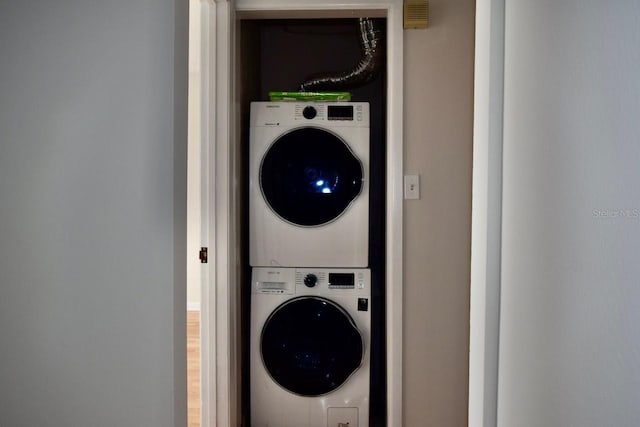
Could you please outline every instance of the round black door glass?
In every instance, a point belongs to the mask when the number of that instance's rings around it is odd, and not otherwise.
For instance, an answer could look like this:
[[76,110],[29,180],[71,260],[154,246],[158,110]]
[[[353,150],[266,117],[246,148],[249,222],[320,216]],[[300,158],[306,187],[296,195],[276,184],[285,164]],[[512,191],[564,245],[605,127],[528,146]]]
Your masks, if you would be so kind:
[[301,297],[292,300],[277,308],[271,315],[263,328],[261,340],[261,352],[264,364],[271,377],[282,387],[296,394],[306,396],[319,396],[330,392],[340,387],[361,364],[363,353],[363,344],[361,336],[348,314],[341,308],[329,300],[318,297]]
[[317,226],[332,221],[341,215],[360,192],[363,184],[363,169],[361,164],[342,139],[330,132],[316,128],[308,127],[294,130],[280,137],[271,145],[262,161],[260,172],[260,184],[265,199],[273,211],[286,221],[303,226]]

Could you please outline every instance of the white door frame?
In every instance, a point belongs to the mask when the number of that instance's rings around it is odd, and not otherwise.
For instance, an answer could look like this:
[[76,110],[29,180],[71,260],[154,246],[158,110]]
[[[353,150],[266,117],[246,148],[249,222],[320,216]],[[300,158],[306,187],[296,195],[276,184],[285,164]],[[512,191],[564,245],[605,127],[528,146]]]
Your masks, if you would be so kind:
[[402,323],[403,277],[403,184],[403,0],[358,0],[349,2],[334,0],[236,0],[235,4],[228,0],[201,0],[202,32],[202,100],[203,206],[203,246],[209,247],[210,261],[203,272],[202,309],[202,427],[234,427],[240,424],[237,418],[239,405],[238,326],[236,320],[239,297],[237,291],[238,245],[235,209],[237,205],[235,155],[232,146],[235,138],[233,121],[236,113],[234,94],[234,57],[235,12],[293,12],[293,16],[355,16],[356,11],[367,11],[387,18],[387,116],[386,213],[387,217],[386,238],[386,295],[387,427],[402,427],[402,368],[403,332]]
[[468,427],[497,427],[498,376],[501,268],[502,159],[504,63],[505,0],[476,0],[476,35],[475,54],[473,172],[470,319],[469,400]]
[[203,427],[231,427],[239,425],[237,417],[239,405],[237,375],[238,371],[237,352],[238,345],[235,307],[239,307],[235,284],[237,280],[237,245],[235,211],[236,196],[232,180],[235,173],[231,143],[234,139],[232,124],[233,108],[232,42],[234,15],[233,4],[226,0],[200,0],[201,23],[201,118],[202,162],[202,232],[203,246],[209,247],[209,262],[202,271],[201,336],[201,422]]

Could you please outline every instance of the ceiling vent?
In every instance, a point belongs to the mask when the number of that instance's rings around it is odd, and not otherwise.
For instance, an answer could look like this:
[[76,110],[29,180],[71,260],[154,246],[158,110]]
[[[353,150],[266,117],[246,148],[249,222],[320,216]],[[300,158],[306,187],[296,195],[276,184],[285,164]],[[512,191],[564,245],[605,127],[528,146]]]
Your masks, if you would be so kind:
[[429,10],[428,1],[416,0],[408,0],[404,2],[404,29],[423,29],[428,27]]

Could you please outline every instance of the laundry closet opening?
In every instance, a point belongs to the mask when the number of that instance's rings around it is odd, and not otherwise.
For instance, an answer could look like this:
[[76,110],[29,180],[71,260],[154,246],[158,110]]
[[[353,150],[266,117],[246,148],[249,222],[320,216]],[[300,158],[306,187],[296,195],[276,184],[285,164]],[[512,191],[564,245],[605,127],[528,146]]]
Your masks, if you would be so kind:
[[[242,392],[241,407],[242,425],[251,426],[250,357],[253,350],[250,343],[251,325],[252,281],[250,215],[251,197],[256,197],[250,189],[251,168],[250,149],[251,102],[269,101],[269,91],[299,91],[301,83],[320,75],[345,72],[354,69],[363,57],[359,18],[285,19],[256,19],[240,16],[237,21],[236,52],[237,147],[238,172],[241,206],[238,219],[240,224],[241,296],[241,388]],[[367,341],[370,351],[369,382],[369,426],[386,426],[387,399],[385,341],[385,319],[386,205],[386,151],[387,83],[385,50],[386,18],[374,17],[375,25],[380,32],[383,55],[376,60],[383,62],[369,80],[339,90],[349,92],[353,103],[368,103],[369,122],[368,183],[368,244],[365,256],[366,267],[371,271],[371,293],[369,307],[371,315],[371,329]],[[336,240],[331,243],[335,247],[349,243]],[[326,250],[331,251],[332,247],[327,245]]]

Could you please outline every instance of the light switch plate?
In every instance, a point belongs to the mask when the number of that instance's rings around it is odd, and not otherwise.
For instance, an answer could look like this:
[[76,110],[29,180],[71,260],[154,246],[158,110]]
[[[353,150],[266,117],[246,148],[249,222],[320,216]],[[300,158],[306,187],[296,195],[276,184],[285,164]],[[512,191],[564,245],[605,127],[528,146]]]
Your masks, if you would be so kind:
[[404,175],[404,199],[419,199],[420,197],[419,179],[419,175]]

